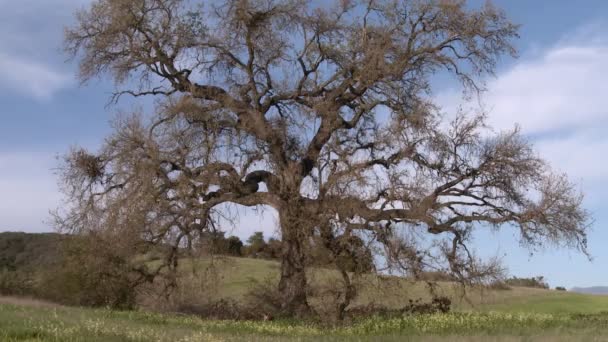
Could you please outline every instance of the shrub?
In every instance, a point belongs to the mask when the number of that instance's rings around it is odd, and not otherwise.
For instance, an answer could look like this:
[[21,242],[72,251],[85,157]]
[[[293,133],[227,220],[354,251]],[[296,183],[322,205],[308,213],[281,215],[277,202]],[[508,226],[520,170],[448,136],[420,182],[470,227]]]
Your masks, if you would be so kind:
[[0,295],[17,296],[29,296],[33,294],[35,285],[33,279],[32,274],[27,273],[22,271],[17,271],[5,269],[0,269]]
[[543,276],[539,276],[535,277],[525,278],[513,277],[505,280],[506,284],[511,286],[528,287],[534,288],[549,289],[549,286],[546,282]]
[[418,275],[417,279],[424,281],[437,282],[451,282],[456,280],[455,277],[447,272],[443,271],[423,271]]
[[434,296],[430,302],[422,302],[421,299],[414,300],[410,299],[408,305],[402,309],[402,312],[409,314],[424,314],[445,313],[449,312],[451,308],[451,301],[448,297],[442,296]]
[[262,281],[256,281],[252,280],[252,284],[246,297],[246,301],[251,310],[251,314],[256,318],[266,320],[265,317],[277,317],[281,316],[282,312],[281,306],[282,302],[281,297],[276,285],[276,279],[268,278]]
[[561,286],[557,286],[555,289],[555,290],[560,291],[567,291],[567,290],[566,288]]
[[442,296],[434,296],[430,302],[424,302],[421,298],[414,300],[410,299],[408,304],[404,307],[399,309],[390,308],[374,304],[353,307],[346,312],[350,318],[362,318],[379,317],[384,319],[397,318],[403,318],[405,316],[411,316],[435,314],[445,314],[451,312],[451,301],[448,297]]
[[227,244],[227,248],[226,252],[228,255],[237,256],[242,256],[243,242],[237,237],[235,236],[231,236],[226,240]]
[[269,278],[263,281],[253,281],[250,290],[243,301],[230,298],[220,298],[215,288],[218,284],[216,267],[209,267],[202,272],[183,274],[178,277],[175,288],[166,296],[161,296],[165,284],[160,281],[144,287],[140,294],[139,304],[145,309],[150,310],[195,315],[205,319],[218,320],[272,320],[280,315],[280,298],[276,289],[275,280]]
[[489,289],[502,291],[511,290],[511,287],[504,281],[500,280],[496,280],[492,282],[488,285],[488,287]]
[[227,299],[221,298],[221,299],[204,303],[201,303],[197,305],[191,305],[185,304],[179,308],[179,312],[184,314],[195,315],[205,319],[216,320],[259,320],[263,319],[263,315],[255,315],[255,312],[241,304],[237,301],[233,299]]
[[245,255],[249,257],[256,258],[264,257],[264,251],[267,245],[262,232],[256,232],[250,236],[247,241],[247,246],[245,249]]
[[69,305],[101,307],[108,307],[120,309],[130,309],[135,306],[136,292],[136,282],[128,261],[122,256],[114,253],[110,245],[102,240],[91,237],[79,237],[68,240],[63,246],[64,253],[60,261],[54,266],[48,269],[39,271],[39,284],[36,290],[36,295],[42,298]]
[[212,263],[205,266],[197,267],[187,271],[178,272],[174,278],[171,277],[167,278],[159,277],[152,282],[138,289],[138,305],[144,309],[153,311],[174,312],[186,314],[193,314],[205,317],[206,313],[211,311],[218,296],[218,288],[221,275],[219,271],[229,263],[231,259],[221,258],[214,258]]

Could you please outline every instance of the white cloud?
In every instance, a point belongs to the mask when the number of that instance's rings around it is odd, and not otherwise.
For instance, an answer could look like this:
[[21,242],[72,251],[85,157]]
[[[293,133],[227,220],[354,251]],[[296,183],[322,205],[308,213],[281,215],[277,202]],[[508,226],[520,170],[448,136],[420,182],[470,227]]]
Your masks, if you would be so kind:
[[604,154],[608,149],[608,138],[595,139],[588,136],[588,131],[582,131],[566,138],[556,139],[544,139],[537,142],[536,146],[541,156],[546,156],[550,157],[552,163],[568,174],[576,180],[577,178],[587,183],[591,184],[608,181],[608,162],[604,159]]
[[65,58],[60,52],[63,28],[72,21],[74,11],[86,4],[90,0],[66,0],[46,1],[34,0],[12,1],[0,0],[0,59],[0,89],[18,93],[38,99],[49,99],[58,91],[73,83],[74,72],[65,68],[62,63]]
[[[585,191],[600,201],[602,186],[608,186],[608,162],[602,156],[604,151],[608,151],[608,136],[604,132],[608,125],[608,62],[608,40],[600,39],[588,35],[588,30],[576,30],[574,34],[567,35],[559,43],[532,57],[524,58],[510,68],[499,73],[495,79],[490,80],[487,84],[488,91],[481,96],[480,103],[475,102],[463,103],[458,92],[451,90],[438,95],[439,101],[447,114],[453,113],[458,106],[462,105],[466,108],[481,109],[488,114],[488,124],[496,130],[511,129],[517,124],[533,141],[540,155],[548,160],[557,170],[567,172],[573,180],[581,182]],[[576,32],[587,32],[584,36]]]
[[522,63],[502,74],[494,81],[489,83],[489,93],[483,98],[490,112],[489,123],[493,126],[501,128],[512,127],[514,123],[520,123],[525,132],[534,133],[545,133],[595,124],[608,118],[608,83],[604,80],[608,74],[608,45],[587,45],[573,46],[559,46],[549,50],[539,59]]
[[27,95],[30,94],[34,97],[40,99],[49,99],[54,93],[66,87],[72,82],[73,76],[55,70],[50,66],[37,62],[6,54],[0,53],[0,87],[7,88]]

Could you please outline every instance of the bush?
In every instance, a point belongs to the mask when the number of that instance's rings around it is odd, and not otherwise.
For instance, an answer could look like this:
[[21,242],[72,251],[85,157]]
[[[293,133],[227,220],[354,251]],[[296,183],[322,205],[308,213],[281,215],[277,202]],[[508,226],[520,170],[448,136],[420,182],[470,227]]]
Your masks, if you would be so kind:
[[0,269],[0,295],[13,296],[29,296],[33,295],[34,291],[35,284],[32,275],[25,272],[5,269]]
[[449,312],[451,308],[451,301],[448,297],[442,296],[434,296],[431,302],[422,302],[421,299],[413,300],[409,299],[409,304],[401,310],[405,313],[410,314],[424,314],[445,313]]
[[567,291],[567,290],[566,288],[561,286],[557,286],[555,289],[555,290],[560,291]]
[[268,278],[262,281],[256,281],[252,280],[252,284],[246,297],[246,301],[254,318],[266,320],[266,317],[278,317],[282,315],[281,308],[281,296],[276,285],[276,279]]
[[37,292],[37,296],[48,300],[67,305],[71,305],[97,307],[109,307],[115,309],[132,309],[135,305],[135,289],[129,278],[121,270],[114,273],[107,273],[102,269],[96,269],[87,265],[76,265],[71,268],[47,273],[43,277],[44,281],[44,285],[39,288]]
[[45,284],[40,279],[41,270],[48,270],[54,268],[58,261],[61,254],[61,244],[65,236],[52,233],[34,234],[15,232],[5,232],[0,234],[0,295],[21,296],[37,296],[40,288],[44,288]]
[[435,314],[445,314],[451,312],[451,301],[448,297],[442,296],[434,296],[430,302],[424,302],[421,298],[414,300],[410,299],[408,304],[404,307],[399,309],[390,308],[373,304],[354,307],[346,311],[350,319],[358,318],[380,317],[383,318],[402,318],[404,315],[409,316]]
[[13,232],[0,233],[0,269],[6,269],[10,271],[30,271],[34,268],[44,268],[55,262],[61,253],[57,247],[66,236],[53,233],[34,234]]
[[256,232],[247,239],[247,246],[246,246],[244,255],[248,257],[257,258],[261,258],[265,257],[264,252],[267,245],[262,232]]
[[147,310],[199,315],[205,317],[206,312],[211,312],[214,305],[215,298],[218,298],[218,288],[221,282],[219,270],[225,267],[227,263],[231,262],[230,259],[222,258],[214,258],[212,263],[183,272],[178,272],[174,278],[171,277],[167,278],[160,277],[138,289],[138,298],[137,302],[140,307]]
[[113,244],[89,237],[46,234],[2,233],[0,237],[0,295],[36,297],[67,305],[96,306],[107,306],[115,308],[128,309],[135,305],[135,287],[133,275],[126,257],[114,253]]
[[424,281],[437,282],[451,282],[456,281],[456,278],[452,275],[447,272],[443,271],[424,271],[422,272],[421,272],[417,279]]
[[281,303],[274,279],[267,279],[260,282],[252,280],[252,286],[243,301],[230,298],[220,298],[217,294],[216,288],[219,283],[217,277],[217,267],[209,267],[202,272],[183,274],[178,277],[176,286],[167,297],[161,295],[165,284],[159,281],[143,289],[139,303],[143,308],[148,310],[177,313],[198,316],[205,319],[218,320],[271,320],[275,317],[280,316],[280,307]]
[[488,285],[488,287],[489,289],[502,291],[511,290],[511,287],[504,281],[500,280],[496,280],[492,282]]
[[226,252],[228,255],[237,256],[239,257],[242,256],[243,243],[238,237],[234,236],[230,236],[226,241],[227,243]]
[[538,277],[525,278],[513,277],[505,280],[506,284],[511,286],[528,287],[534,288],[549,289],[549,285],[546,282],[543,276],[536,276]]
[[63,254],[60,261],[54,266],[45,270],[39,270],[39,283],[36,289],[36,296],[45,299],[68,305],[90,306],[95,307],[108,307],[120,309],[130,309],[135,306],[136,292],[136,284],[128,260],[124,257],[113,252],[112,245],[100,239],[89,237],[74,237],[63,244]]

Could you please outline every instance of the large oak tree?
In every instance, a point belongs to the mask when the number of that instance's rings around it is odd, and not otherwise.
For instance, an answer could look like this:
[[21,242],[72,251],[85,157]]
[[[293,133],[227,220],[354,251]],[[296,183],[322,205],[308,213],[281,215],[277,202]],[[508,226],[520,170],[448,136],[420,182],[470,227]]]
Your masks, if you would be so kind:
[[[320,241],[337,257],[363,243],[380,254],[375,263],[412,274],[435,267],[443,269],[459,279],[481,279],[495,271],[494,265],[479,261],[468,246],[473,230],[514,226],[528,246],[549,242],[585,250],[588,214],[581,206],[582,197],[565,176],[553,173],[516,129],[496,134],[485,128],[482,116],[455,115],[452,119],[443,117],[432,101],[431,86],[435,75],[453,75],[471,95],[483,90],[482,77],[492,73],[500,55],[515,55],[511,40],[517,36],[517,27],[506,19],[503,12],[489,4],[473,10],[460,0],[345,0],[319,4],[303,0],[226,0],[203,3],[177,0],[97,0],[77,15],[77,23],[66,30],[66,48],[79,62],[82,81],[107,74],[117,82],[115,100],[124,95],[155,97],[156,113],[122,117],[100,151],[93,154],[77,148],[67,156],[63,176],[70,205],[60,224],[75,232],[110,232],[120,237],[120,243],[139,251],[154,245],[170,246],[164,266],[176,267],[180,249],[191,245],[207,231],[215,230],[230,204],[252,207],[272,207],[279,215],[282,250],[279,290],[285,312],[296,315],[308,312],[306,268],[311,241]],[[341,310],[355,297],[349,272],[342,270],[346,290]],[[150,266],[141,262],[137,269],[144,277]]]

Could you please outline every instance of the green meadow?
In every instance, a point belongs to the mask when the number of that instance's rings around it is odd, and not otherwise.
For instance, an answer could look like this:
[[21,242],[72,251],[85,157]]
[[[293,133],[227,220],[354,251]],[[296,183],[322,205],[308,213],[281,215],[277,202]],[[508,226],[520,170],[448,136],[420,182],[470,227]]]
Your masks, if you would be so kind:
[[[328,324],[282,320],[268,321],[224,321],[204,320],[194,316],[155,313],[144,311],[114,311],[110,310],[66,307],[40,301],[6,297],[0,299],[0,341],[343,341],[530,341],[597,341],[608,340],[608,296],[594,296],[558,291],[516,287],[506,290],[468,289],[463,293],[459,287],[449,283],[442,283],[439,290],[453,299],[454,304],[452,313],[383,318],[377,317],[359,320],[344,326],[334,326]],[[214,296],[230,298],[242,298],[252,282],[275,278],[278,270],[277,262],[252,259],[224,258],[213,262],[216,269],[218,285],[215,289]],[[390,286],[378,285],[388,280],[369,276],[357,304],[369,302],[390,303],[397,307],[411,298],[423,297],[427,292],[422,284],[395,278],[389,279]],[[190,269],[208,269],[212,263],[207,260],[183,265],[185,272]],[[336,276],[330,270],[316,270],[310,275],[313,281]],[[316,307],[323,305],[317,300]]]
[[[97,309],[70,308],[28,303],[19,303],[17,299],[0,305],[0,340],[5,341],[239,341],[337,341],[418,340],[441,341],[467,340],[494,341],[526,341],[530,340],[563,341],[584,341],[603,340],[608,334],[608,313],[579,313],[574,301],[569,301],[571,313],[511,312],[507,311],[469,312],[408,316],[392,319],[368,318],[343,327],[332,327],[316,324],[291,321],[252,322],[246,321],[216,321],[204,320],[191,316],[183,316],[142,312],[126,312]],[[547,300],[539,303],[546,308],[552,308],[551,301],[557,297],[547,296]]]

